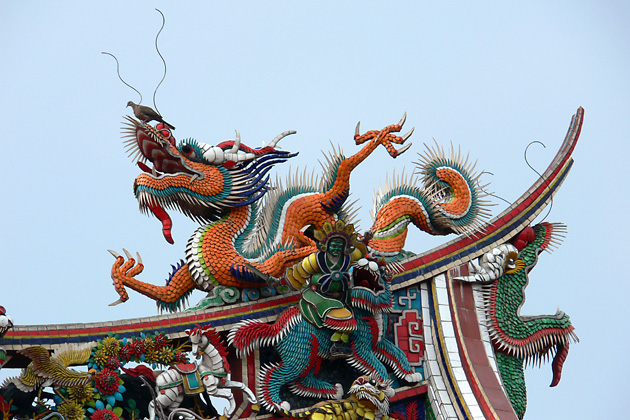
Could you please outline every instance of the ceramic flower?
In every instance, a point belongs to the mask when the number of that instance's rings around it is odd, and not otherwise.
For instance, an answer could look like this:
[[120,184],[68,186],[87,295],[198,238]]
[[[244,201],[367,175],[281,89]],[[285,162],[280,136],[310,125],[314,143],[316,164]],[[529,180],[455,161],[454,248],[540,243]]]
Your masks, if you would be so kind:
[[102,344],[102,348],[104,353],[109,356],[117,356],[120,349],[120,343],[116,338],[112,336],[108,336],[103,339]]
[[91,417],[91,420],[118,420],[121,418],[112,411],[104,408],[102,409],[95,410]]
[[117,372],[108,368],[106,368],[101,371],[97,373],[95,380],[95,384],[98,391],[104,396],[108,396],[113,394],[118,391],[119,385],[119,378]]
[[83,405],[73,400],[69,399],[64,401],[58,405],[57,410],[59,414],[63,415],[66,420],[82,420],[85,416],[84,414]]

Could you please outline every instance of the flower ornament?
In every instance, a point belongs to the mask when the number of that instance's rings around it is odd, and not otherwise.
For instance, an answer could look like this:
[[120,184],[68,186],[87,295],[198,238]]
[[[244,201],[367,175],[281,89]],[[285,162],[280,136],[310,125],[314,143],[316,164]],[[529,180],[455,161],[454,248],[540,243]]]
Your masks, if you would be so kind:
[[120,362],[117,357],[113,356],[109,356],[105,364],[105,368],[108,368],[114,370],[118,369],[120,366]]
[[100,348],[93,353],[92,358],[95,364],[102,367],[106,364],[108,357],[108,356],[102,348]]
[[174,355],[174,361],[178,363],[188,363],[188,357],[185,353],[181,352],[179,352]]
[[109,356],[117,356],[120,349],[120,342],[113,336],[108,336],[103,339],[102,344],[102,348],[104,353]]
[[119,420],[120,418],[116,413],[108,409],[105,408],[101,409],[95,410],[91,417],[91,420]]
[[132,346],[133,354],[137,357],[141,357],[144,353],[146,351],[142,340],[136,340],[131,343],[131,348]]
[[73,400],[66,400],[59,404],[57,409],[58,413],[62,415],[66,420],[82,420],[85,416],[83,405]]
[[173,351],[174,350],[170,347],[163,347],[158,350],[158,358],[161,364],[166,365],[168,365],[172,363],[175,359]]
[[133,347],[131,343],[125,344],[127,345],[122,346],[119,352],[119,356],[121,361],[126,362],[130,361],[134,356],[134,351]]
[[95,380],[95,384],[98,391],[104,396],[108,396],[113,394],[118,391],[119,383],[119,377],[116,371],[109,368],[106,368],[96,374]]
[[94,399],[95,395],[93,387],[89,383],[84,385],[74,386],[67,388],[69,398],[75,401],[81,405],[85,405],[87,403],[91,400]]
[[158,351],[163,347],[167,345],[167,340],[163,333],[158,333],[154,338],[155,347]]

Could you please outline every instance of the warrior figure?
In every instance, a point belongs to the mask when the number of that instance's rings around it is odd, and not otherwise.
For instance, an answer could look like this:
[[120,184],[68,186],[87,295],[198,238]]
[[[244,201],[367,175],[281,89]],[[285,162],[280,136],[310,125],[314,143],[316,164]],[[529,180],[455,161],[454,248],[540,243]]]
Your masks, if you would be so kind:
[[334,331],[330,341],[334,342],[331,349],[332,357],[350,356],[353,349],[343,344],[348,342],[349,333],[355,330],[357,326],[351,303],[351,291],[352,285],[351,264],[366,255],[367,251],[366,246],[358,240],[352,224],[346,224],[341,219],[333,223],[325,222],[321,230],[314,230],[313,234],[317,242],[318,251],[310,255],[300,262],[286,270],[285,277],[286,283],[295,289],[302,291],[299,307],[304,319],[318,328],[328,328]]

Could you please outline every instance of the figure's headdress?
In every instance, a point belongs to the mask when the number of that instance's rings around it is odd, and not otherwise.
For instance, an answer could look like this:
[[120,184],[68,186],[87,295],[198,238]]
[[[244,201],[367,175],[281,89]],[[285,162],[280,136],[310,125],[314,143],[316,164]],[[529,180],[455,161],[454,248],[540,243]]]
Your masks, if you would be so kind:
[[342,239],[345,243],[344,254],[350,254],[355,248],[358,236],[355,232],[353,224],[347,224],[342,220],[338,220],[333,223],[327,221],[323,224],[322,229],[315,229],[313,234],[317,243],[317,248],[321,251],[327,251],[328,243],[333,239]]

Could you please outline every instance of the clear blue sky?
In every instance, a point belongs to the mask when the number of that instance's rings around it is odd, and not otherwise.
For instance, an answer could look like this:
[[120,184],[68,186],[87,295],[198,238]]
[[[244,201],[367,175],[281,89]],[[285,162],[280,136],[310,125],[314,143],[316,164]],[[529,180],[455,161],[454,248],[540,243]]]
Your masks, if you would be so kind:
[[[412,149],[395,161],[380,149],[354,173],[352,192],[362,207],[360,228],[367,230],[373,189],[396,169],[410,171],[423,143],[458,144],[490,174],[491,189],[507,200],[514,200],[537,179],[523,161],[523,150],[534,139],[547,145],[530,147],[530,163],[542,171],[553,157],[578,106],[585,107],[586,116],[573,170],[557,196],[548,220],[566,222],[570,232],[564,244],[552,255],[544,254],[532,274],[523,314],[553,314],[558,306],[570,315],[582,342],[572,346],[559,387],[550,390],[551,366],[527,370],[529,404],[526,419],[627,418],[626,394],[628,330],[622,311],[627,307],[629,287],[623,269],[627,256],[627,178],[630,39],[627,27],[630,6],[621,2],[481,2],[441,2],[438,6],[416,2],[273,2],[181,2],[100,2],[3,2],[0,32],[0,136],[4,152],[0,173],[2,181],[0,301],[19,325],[101,321],[152,315],[156,312],[153,302],[134,292],[128,302],[113,308],[106,306],[117,298],[108,275],[113,259],[105,250],[126,248],[143,256],[146,268],[140,279],[162,285],[171,265],[179,260],[195,224],[174,214],[174,246],[164,242],[158,220],[139,214],[131,185],[139,171],[125,155],[119,135],[126,102],[139,97],[117,79],[113,58],[100,54],[106,50],[119,56],[122,76],[144,94],[144,104],[152,105],[152,94],[164,71],[152,44],[162,21],[155,7],[165,12],[167,23],[159,41],[169,72],[157,95],[158,109],[177,129],[174,135],[214,143],[232,138],[238,128],[245,144],[256,146],[291,128],[299,133],[280,142],[284,148],[301,153],[290,165],[319,169],[316,159],[334,142],[349,155],[357,150],[352,138],[356,122],[361,120],[363,129],[379,129],[398,120],[407,110],[409,127],[415,126]],[[414,233],[406,248],[419,253],[447,240]],[[289,172],[289,163],[274,170],[282,178]],[[495,215],[506,206],[496,199]]]

